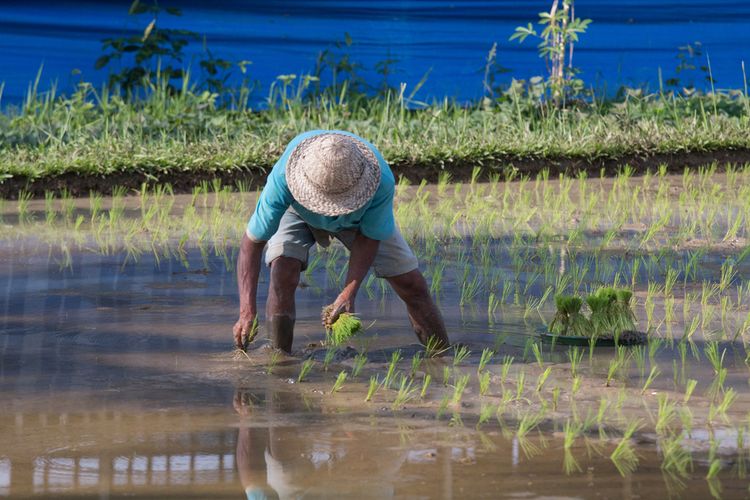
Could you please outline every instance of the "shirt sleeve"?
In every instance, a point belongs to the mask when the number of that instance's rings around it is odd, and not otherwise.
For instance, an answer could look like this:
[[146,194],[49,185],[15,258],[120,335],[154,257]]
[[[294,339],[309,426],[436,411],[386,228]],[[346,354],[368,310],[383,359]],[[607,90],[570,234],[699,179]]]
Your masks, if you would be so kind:
[[246,232],[249,239],[259,242],[269,240],[277,231],[282,217],[291,204],[293,199],[285,180],[284,166],[280,160],[273,168],[259,197],[255,210],[248,223]]
[[395,230],[395,223],[393,211],[393,203],[395,188],[392,182],[384,182],[387,180],[382,178],[380,187],[376,192],[370,205],[364,213],[360,222],[360,232],[366,237],[380,241],[389,239],[393,234]]

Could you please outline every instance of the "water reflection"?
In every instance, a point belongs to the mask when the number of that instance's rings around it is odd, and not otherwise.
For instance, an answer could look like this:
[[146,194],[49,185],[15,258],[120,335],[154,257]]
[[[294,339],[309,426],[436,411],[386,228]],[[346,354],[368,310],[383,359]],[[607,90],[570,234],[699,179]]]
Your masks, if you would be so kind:
[[[325,427],[288,423],[289,409],[299,401],[299,395],[277,391],[266,404],[258,404],[259,396],[241,390],[235,397],[235,408],[242,418],[237,437],[236,462],[240,480],[248,498],[285,498],[314,497],[330,495],[354,497],[363,496],[385,498],[393,496],[400,469],[408,454],[400,445],[398,436],[388,433],[378,434],[377,442],[373,442],[372,432],[335,425]],[[259,418],[268,422],[266,426],[252,425]]]

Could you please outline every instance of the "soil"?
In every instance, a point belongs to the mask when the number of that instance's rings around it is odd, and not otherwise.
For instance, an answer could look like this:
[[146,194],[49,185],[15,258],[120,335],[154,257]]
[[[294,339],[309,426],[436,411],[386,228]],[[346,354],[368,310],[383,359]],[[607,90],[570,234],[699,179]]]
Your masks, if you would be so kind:
[[[417,184],[424,179],[435,183],[442,172],[449,171],[454,182],[470,181],[474,167],[481,166],[483,171],[478,180],[488,180],[491,173],[499,173],[503,179],[508,169],[517,169],[517,174],[533,176],[545,169],[549,170],[550,176],[555,177],[562,173],[574,175],[583,170],[597,178],[603,170],[608,177],[614,175],[625,165],[631,166],[636,174],[657,170],[662,165],[666,165],[669,172],[681,173],[685,168],[695,168],[715,163],[721,168],[731,165],[742,165],[750,162],[750,149],[722,149],[718,150],[644,154],[639,153],[614,157],[588,158],[562,157],[522,157],[507,155],[498,155],[481,159],[461,158],[427,163],[403,161],[391,163],[391,167],[396,177],[404,177]],[[46,191],[58,193],[65,190],[74,196],[88,195],[91,191],[109,194],[114,186],[119,186],[128,189],[140,189],[143,183],[151,185],[169,183],[176,192],[189,192],[202,182],[220,179],[224,185],[233,185],[241,180],[251,189],[263,187],[267,173],[265,167],[249,165],[229,171],[211,172],[192,171],[188,174],[181,172],[167,173],[156,176],[151,172],[132,171],[105,175],[82,175],[70,173],[34,178],[14,177],[0,181],[0,198],[11,199],[17,197],[19,191],[24,190],[36,197],[43,197]]]

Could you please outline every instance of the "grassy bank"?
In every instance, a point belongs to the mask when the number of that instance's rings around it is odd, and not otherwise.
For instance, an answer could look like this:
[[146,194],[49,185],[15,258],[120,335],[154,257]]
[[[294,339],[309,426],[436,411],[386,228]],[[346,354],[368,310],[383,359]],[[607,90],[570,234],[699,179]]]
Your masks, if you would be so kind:
[[171,182],[187,188],[200,180],[213,177],[257,183],[280,155],[286,143],[300,131],[317,128],[350,130],[375,142],[398,173],[418,178],[435,176],[444,169],[464,178],[476,165],[503,175],[514,167],[526,172],[546,167],[552,170],[615,168],[625,164],[652,168],[663,162],[677,169],[696,162],[744,162],[750,160],[750,100],[745,92],[694,94],[688,97],[672,93],[625,92],[623,98],[601,101],[594,99],[561,109],[544,105],[521,89],[511,89],[500,99],[465,106],[447,101],[430,104],[418,103],[402,91],[377,98],[348,93],[309,95],[307,87],[281,83],[273,87],[262,110],[248,108],[241,91],[233,106],[219,105],[219,95],[191,90],[187,83],[175,94],[162,87],[153,88],[146,98],[128,100],[84,84],[71,96],[38,93],[32,89],[23,105],[0,114],[0,188],[7,197],[24,188],[35,192],[57,187],[83,191],[112,184],[137,185],[144,181]]

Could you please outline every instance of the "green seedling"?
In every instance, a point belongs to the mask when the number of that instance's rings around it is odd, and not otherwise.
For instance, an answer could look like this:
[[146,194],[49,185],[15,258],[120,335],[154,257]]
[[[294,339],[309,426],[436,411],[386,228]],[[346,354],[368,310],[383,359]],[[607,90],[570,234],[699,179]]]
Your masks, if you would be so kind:
[[660,373],[658,366],[653,366],[650,371],[649,375],[644,384],[641,391],[641,394],[645,394],[645,393],[656,378]]
[[366,353],[362,352],[357,354],[354,359],[354,364],[352,368],[351,375],[353,378],[358,376],[361,371],[368,360]]
[[438,406],[438,408],[436,414],[436,419],[440,419],[450,403],[451,399],[450,395],[446,394],[441,400]]
[[397,365],[402,358],[400,349],[393,351],[391,356],[391,360],[388,366],[386,375],[383,382],[383,386],[386,388],[390,388],[391,384],[395,378]]
[[273,350],[270,355],[269,359],[269,363],[266,370],[266,373],[270,375],[277,364],[281,357],[281,352],[278,350]]
[[697,380],[691,379],[689,379],[686,383],[685,389],[685,393],[683,399],[683,403],[686,404],[688,403],[697,385]]
[[580,312],[583,302],[579,297],[560,295],[555,295],[555,302],[557,311],[555,316],[549,327],[550,332],[556,335],[571,336],[585,336],[589,335],[590,329],[589,321]]
[[454,390],[451,402],[454,406],[459,406],[463,394],[469,381],[470,376],[467,374],[458,378],[455,383]]
[[532,351],[540,370],[543,366],[544,361],[543,358],[541,346],[539,343],[534,343],[532,346]]
[[489,348],[486,348],[482,351],[477,370],[478,373],[483,371],[495,353]]
[[728,388],[724,393],[722,401],[717,405],[711,404],[709,407],[709,414],[708,418],[709,422],[713,422],[717,416],[721,416],[723,420],[727,423],[729,422],[726,413],[737,397],[736,391],[732,388]]
[[671,401],[666,393],[660,393],[658,399],[658,404],[657,419],[655,427],[657,434],[663,434],[671,425],[676,416],[676,407],[675,403]]
[[551,373],[551,367],[547,367],[546,369],[538,378],[536,386],[536,392],[540,392],[542,389],[546,381]]
[[525,373],[523,370],[519,372],[516,384],[516,400],[521,400],[524,392],[525,380]]
[[568,358],[570,362],[571,368],[571,373],[572,377],[576,377],[578,374],[578,367],[582,360],[584,354],[583,350],[576,346],[573,346],[568,351]]
[[428,340],[425,346],[425,356],[428,358],[433,358],[438,356],[446,352],[449,347],[443,345],[443,344],[437,337],[431,336]]
[[482,396],[486,395],[490,387],[491,375],[489,372],[481,372],[478,376],[480,391],[480,395]]
[[[349,313],[341,313],[336,321],[330,327],[326,329],[326,342],[330,345],[335,346],[339,346],[345,343],[355,335],[362,330],[362,324],[358,317]],[[323,311],[323,317],[326,318],[331,314],[332,306],[327,306]]]
[[724,359],[726,353],[726,349],[721,350],[723,351],[719,355],[719,346],[718,342],[707,342],[705,346],[704,353],[706,357],[711,364],[714,370],[714,374],[718,374],[722,368]]
[[307,376],[312,369],[314,365],[314,361],[311,359],[306,359],[301,365],[299,374],[297,380],[300,384]]
[[504,384],[507,379],[510,369],[515,358],[509,355],[505,355],[503,358],[501,370],[501,384]]
[[432,379],[430,374],[425,374],[424,378],[423,379],[422,387],[420,393],[420,398],[423,400],[429,387]]
[[552,407],[553,411],[556,411],[558,407],[561,390],[560,387],[554,387],[552,391]]
[[338,375],[336,380],[332,388],[331,393],[332,394],[339,391],[342,387],[348,375],[346,371],[342,370]]
[[402,374],[400,382],[399,388],[394,401],[392,405],[392,409],[395,410],[403,407],[409,400],[413,399],[415,393],[417,389],[411,387],[414,380]]
[[411,361],[411,365],[410,376],[414,377],[419,370],[420,367],[423,360],[423,359],[420,352],[418,352],[412,357]]
[[453,366],[456,367],[464,361],[471,353],[467,347],[462,345],[454,349]]
[[332,346],[327,349],[324,357],[323,366],[324,370],[327,371],[330,364],[333,360],[338,350],[337,348]]
[[452,373],[452,370],[450,366],[445,366],[444,365],[442,375],[443,373],[442,383],[444,387],[447,387]]
[[571,386],[571,395],[574,396],[578,393],[582,384],[582,378],[581,376],[577,376],[573,378]]
[[477,430],[485,423],[489,421],[489,420],[496,411],[496,408],[489,404],[482,404],[480,408],[479,418],[476,426]]
[[370,377],[367,394],[365,400],[367,402],[371,401],[373,396],[376,394],[380,386],[379,380],[377,374]]
[[634,450],[631,440],[634,433],[640,428],[641,424],[640,420],[634,420],[629,423],[625,430],[621,439],[616,447],[610,455],[610,459],[623,477],[633,473],[637,469],[638,458]]

